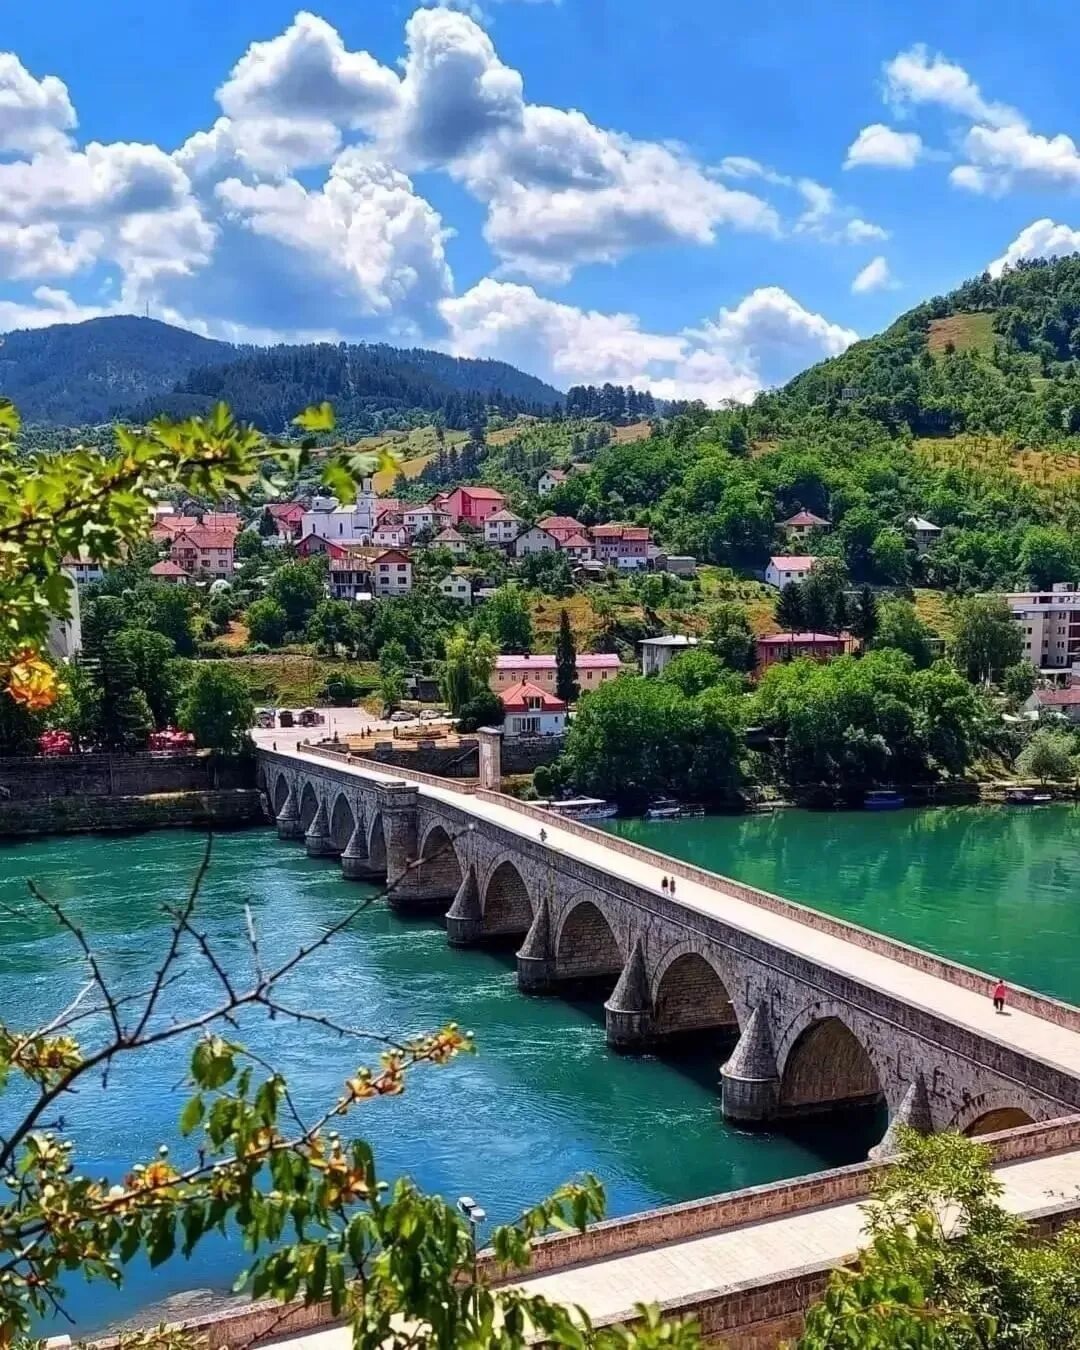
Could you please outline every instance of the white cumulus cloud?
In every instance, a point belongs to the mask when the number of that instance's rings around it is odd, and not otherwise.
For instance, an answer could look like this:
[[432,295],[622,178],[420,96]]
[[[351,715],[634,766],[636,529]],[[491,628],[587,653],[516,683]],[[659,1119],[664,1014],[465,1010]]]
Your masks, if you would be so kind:
[[862,166],[908,169],[914,167],[922,154],[923,148],[921,137],[915,132],[900,132],[881,123],[874,123],[863,128],[849,148],[844,165],[845,169]]
[[47,75],[40,80],[34,78],[13,52],[0,52],[0,152],[34,153],[57,148],[67,144],[67,133],[76,126],[76,115],[65,84],[55,76]]
[[999,276],[1006,266],[1011,266],[1022,260],[1061,257],[1080,252],[1080,230],[1043,218],[1024,228],[1010,244],[1003,255],[989,263],[988,270],[993,277]]
[[878,290],[891,288],[895,286],[889,266],[885,257],[879,255],[873,259],[862,269],[858,272],[852,282],[851,289],[853,294],[863,294]]
[[998,127],[974,126],[969,130],[964,145],[971,163],[957,166],[950,175],[953,184],[977,192],[1001,194],[1019,183],[1032,186],[1075,187],[1080,184],[1080,151],[1071,137],[1063,133],[1050,137],[1031,132],[1021,124]]
[[964,68],[948,60],[941,54],[931,55],[925,44],[917,44],[892,59],[885,67],[886,93],[890,101],[901,107],[907,104],[933,104],[991,126],[1001,126],[1022,121],[1018,113],[1006,105],[985,99],[978,86]]

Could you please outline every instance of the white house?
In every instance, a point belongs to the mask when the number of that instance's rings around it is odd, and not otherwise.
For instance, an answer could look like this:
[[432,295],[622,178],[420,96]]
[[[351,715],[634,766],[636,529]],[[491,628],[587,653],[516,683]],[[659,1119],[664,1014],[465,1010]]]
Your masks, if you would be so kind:
[[558,540],[552,535],[538,526],[534,526],[516,537],[514,545],[514,552],[517,557],[548,551],[556,551],[559,547]]
[[412,564],[407,554],[397,550],[387,550],[376,555],[371,564],[374,593],[379,597],[392,596],[408,594],[412,588]]
[[441,579],[438,584],[440,590],[443,595],[462,603],[471,605],[473,600],[471,582],[467,576],[452,572]]
[[502,691],[500,695],[505,715],[503,731],[506,736],[529,735],[561,735],[566,728],[567,705],[563,700],[527,681],[522,681]]
[[432,546],[448,549],[454,555],[460,557],[466,555],[469,550],[469,541],[452,527],[447,527],[436,534],[432,541]]
[[413,537],[419,532],[427,531],[434,535],[450,523],[450,515],[430,502],[404,509],[403,518],[406,528]]
[[809,538],[815,530],[828,530],[830,523],[827,519],[823,518],[808,510],[801,510],[781,523],[781,527],[785,532],[790,540],[801,542]]
[[334,497],[316,497],[303,515],[301,525],[301,538],[313,534],[334,542],[366,545],[372,543],[378,515],[378,503],[371,478],[365,478],[358,489],[354,506],[342,505]]
[[514,543],[520,533],[522,522],[521,518],[508,509],[503,508],[485,518],[483,524],[485,544],[504,546]]
[[400,514],[390,512],[382,514],[376,525],[372,538],[372,543],[378,547],[402,549],[409,543],[409,533]]
[[794,582],[804,581],[817,559],[810,555],[778,555],[770,558],[765,574],[766,583],[780,589]]
[[101,581],[105,570],[100,562],[80,556],[68,556],[63,559],[63,567],[76,584],[81,586]]
[[909,518],[907,523],[914,536],[917,551],[919,555],[923,554],[938,541],[943,530],[934,523],[922,517],[916,515]]
[[660,674],[674,657],[680,653],[698,645],[698,639],[694,636],[682,634],[671,634],[640,641],[642,674],[646,676]]
[[552,468],[545,471],[538,480],[538,495],[543,496],[549,495],[557,487],[566,481],[569,476],[565,470]]

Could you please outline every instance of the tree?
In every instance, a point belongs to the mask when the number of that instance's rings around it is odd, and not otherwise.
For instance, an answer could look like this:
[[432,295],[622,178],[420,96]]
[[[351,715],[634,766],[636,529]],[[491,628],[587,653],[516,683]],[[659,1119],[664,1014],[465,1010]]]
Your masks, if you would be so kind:
[[735,601],[724,601],[714,605],[709,612],[708,642],[719,660],[732,671],[749,672],[754,668],[756,651],[754,635],[750,625],[748,613],[744,605]]
[[855,1261],[832,1272],[823,1298],[809,1310],[796,1350],[983,1350],[1019,1346],[1032,1350],[1069,1350],[1080,1340],[1080,1230],[1074,1225],[1034,1243],[1023,1220],[1005,1210],[1000,1203],[1002,1185],[992,1174],[990,1149],[951,1131],[924,1137],[906,1128],[901,1135],[901,1154],[879,1179],[874,1197],[864,1208],[869,1241]]
[[480,616],[481,623],[494,639],[503,653],[529,653],[533,645],[533,629],[531,617],[523,591],[512,582],[499,587],[485,603]]
[[987,683],[999,679],[1006,668],[1015,664],[1021,659],[1023,647],[1021,633],[1006,603],[999,598],[975,596],[963,600],[957,605],[952,657],[971,681]]
[[464,629],[459,629],[447,639],[441,675],[441,692],[452,716],[460,717],[464,708],[475,700],[487,689],[497,654],[494,644],[489,635],[483,633],[473,640]]
[[700,646],[677,653],[661,674],[660,679],[678,689],[686,697],[691,698],[720,683],[731,674],[714,653]]
[[265,506],[259,519],[258,530],[259,535],[262,539],[266,539],[276,536],[277,532],[277,527],[273,516],[268,506]]
[[196,649],[193,620],[194,595],[187,585],[152,585],[140,590],[140,600],[146,604],[145,626],[161,634],[171,641],[175,654],[181,656],[193,656]]
[[877,631],[872,644],[874,648],[894,648],[909,655],[918,669],[928,668],[934,660],[934,638],[932,630],[919,616],[913,604],[903,599],[887,599],[881,603],[878,614]]
[[579,684],[577,674],[577,652],[568,612],[564,607],[560,612],[560,624],[555,646],[556,668],[556,696],[568,704],[576,702],[579,695]]
[[790,583],[780,589],[775,608],[775,621],[782,630],[790,634],[804,630],[806,619],[803,598],[803,591],[801,583]]
[[354,606],[347,601],[327,597],[320,601],[312,615],[307,627],[306,636],[321,654],[334,655],[342,648],[350,649],[354,646],[356,630],[354,622]]
[[808,631],[836,633],[841,631],[846,621],[846,597],[847,573],[842,561],[834,558],[820,558],[814,564],[800,585],[804,621]]
[[1062,781],[1074,778],[1077,772],[1076,757],[1076,745],[1072,732],[1047,727],[1036,730],[1015,761],[1015,771],[1024,778],[1037,777],[1042,784],[1049,780]]
[[504,720],[505,712],[501,699],[491,690],[487,688],[479,691],[461,707],[458,729],[463,732],[471,732],[486,726],[496,727],[501,726]]
[[879,581],[887,584],[902,585],[907,582],[910,569],[907,548],[903,536],[896,529],[884,529],[875,536],[871,549],[871,563],[874,575]]
[[46,714],[52,728],[65,730],[71,735],[75,750],[88,750],[98,743],[102,735],[101,701],[102,693],[100,685],[93,672],[80,658],[66,664],[59,698]]
[[878,629],[878,604],[876,595],[870,586],[864,585],[858,593],[849,620],[850,632],[865,646],[873,639]]
[[101,643],[86,653],[96,664],[95,672],[100,691],[100,740],[107,748],[129,751],[145,746],[146,741],[155,724],[148,700],[140,684],[135,661],[123,641],[124,633],[116,632],[107,635]]
[[1077,552],[1072,535],[1061,527],[1044,525],[1033,525],[1025,530],[1020,540],[1017,562],[1025,581],[1035,589],[1048,590],[1055,582],[1074,581],[1077,576]]
[[262,643],[270,647],[276,647],[282,645],[288,626],[288,617],[284,608],[277,600],[269,596],[264,596],[251,604],[246,612],[244,619],[251,641]]
[[286,562],[274,572],[267,593],[269,598],[277,602],[285,612],[287,632],[303,633],[313,612],[325,594],[322,576],[322,563],[318,560]]
[[1036,686],[1037,673],[1030,661],[1023,660],[1005,669],[1002,678],[1002,687],[1014,705],[1021,705],[1033,692]]
[[255,719],[255,709],[250,687],[245,679],[230,670],[225,662],[207,662],[196,665],[184,694],[179,713],[179,726],[193,734],[199,746],[231,754],[239,753],[249,743],[249,730]]
[[176,716],[179,692],[173,641],[162,633],[140,628],[128,628],[117,634],[114,640],[121,653],[130,663],[135,683],[145,697],[156,727],[160,729],[172,723]]
[[391,667],[381,671],[379,686],[384,716],[396,711],[404,700],[406,695],[405,673],[401,668]]

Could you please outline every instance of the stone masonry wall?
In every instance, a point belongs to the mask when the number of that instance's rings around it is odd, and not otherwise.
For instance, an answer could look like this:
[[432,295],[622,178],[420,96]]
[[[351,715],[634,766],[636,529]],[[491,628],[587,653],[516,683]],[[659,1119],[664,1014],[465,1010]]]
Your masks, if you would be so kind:
[[224,828],[267,823],[261,794],[253,789],[230,789],[174,792],[131,796],[81,796],[59,797],[50,800],[0,801],[0,837],[15,837],[57,833],[137,830],[175,826],[190,826]]
[[204,754],[163,757],[149,754],[82,754],[56,757],[0,757],[0,788],[7,788],[13,797],[23,801],[79,796],[122,796],[215,789],[249,788],[254,786],[254,762],[250,760],[231,760]]

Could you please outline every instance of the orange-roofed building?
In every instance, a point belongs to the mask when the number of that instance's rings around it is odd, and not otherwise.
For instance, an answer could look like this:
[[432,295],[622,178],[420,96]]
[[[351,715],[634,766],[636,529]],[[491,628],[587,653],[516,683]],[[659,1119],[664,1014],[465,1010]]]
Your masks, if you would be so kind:
[[181,531],[170,541],[169,558],[190,575],[202,573],[217,579],[232,580],[235,568],[235,534],[226,530],[213,530],[202,527],[194,527]]
[[640,527],[617,523],[595,526],[592,530],[593,547],[596,559],[601,562],[632,570],[646,567],[649,559],[649,549],[652,543],[650,531],[647,527]]
[[555,695],[528,681],[520,681],[503,690],[499,695],[504,709],[504,732],[507,736],[530,735],[558,735],[564,733],[566,726],[567,704]]
[[446,501],[445,507],[451,518],[451,523],[456,526],[464,523],[480,529],[488,516],[505,507],[506,499],[502,493],[490,487],[478,486],[461,487],[450,493]]
[[187,584],[190,580],[190,575],[180,566],[169,558],[154,564],[150,569],[150,575],[158,581],[165,584]]
[[568,537],[587,534],[587,527],[572,517],[552,515],[541,519],[537,523],[538,527],[553,535],[562,545]]

